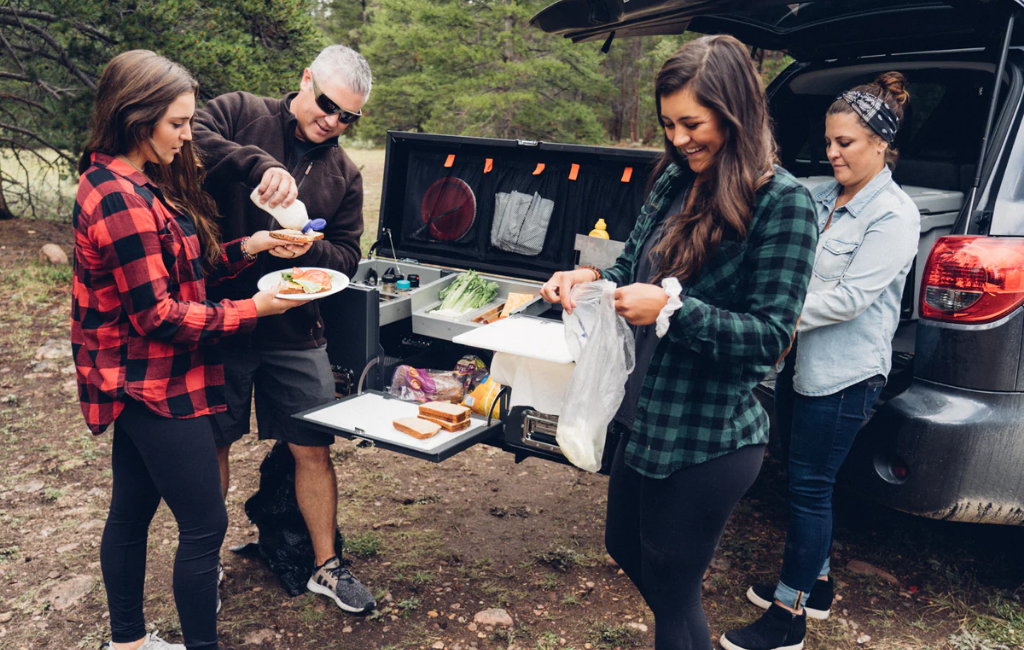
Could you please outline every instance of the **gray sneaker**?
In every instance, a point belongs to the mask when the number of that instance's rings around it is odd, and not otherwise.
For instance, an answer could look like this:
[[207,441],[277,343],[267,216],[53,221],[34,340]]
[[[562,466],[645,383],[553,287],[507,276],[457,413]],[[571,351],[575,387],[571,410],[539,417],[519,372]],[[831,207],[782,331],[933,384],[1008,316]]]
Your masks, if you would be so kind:
[[[172,644],[165,641],[158,637],[155,631],[147,635],[142,646],[138,650],[186,650],[186,646],[182,644]],[[100,646],[100,650],[113,650],[112,640]]]
[[314,568],[314,572],[307,583],[307,588],[312,592],[327,596],[333,599],[340,608],[348,612],[357,613],[369,612],[376,607],[375,599],[366,587],[361,584],[338,558],[333,557],[321,566]]
[[220,588],[225,579],[225,572],[222,563],[218,562],[217,569],[218,574],[217,591],[217,596],[216,613],[219,614],[221,610],[222,606],[222,600],[220,594]]

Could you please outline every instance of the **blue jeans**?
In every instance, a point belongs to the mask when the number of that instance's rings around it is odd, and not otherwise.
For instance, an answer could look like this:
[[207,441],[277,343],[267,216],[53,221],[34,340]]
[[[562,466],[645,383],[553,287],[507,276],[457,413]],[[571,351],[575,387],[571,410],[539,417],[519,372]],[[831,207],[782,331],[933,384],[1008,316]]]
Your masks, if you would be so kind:
[[789,429],[788,464],[790,503],[790,517],[781,575],[775,594],[776,599],[793,608],[803,607],[816,579],[829,574],[829,561],[833,530],[833,492],[837,473],[849,453],[860,427],[867,418],[885,383],[885,377],[877,375],[829,396],[807,397],[796,393],[792,388],[793,364],[790,358],[785,369],[777,376],[775,394],[776,425],[784,430]]

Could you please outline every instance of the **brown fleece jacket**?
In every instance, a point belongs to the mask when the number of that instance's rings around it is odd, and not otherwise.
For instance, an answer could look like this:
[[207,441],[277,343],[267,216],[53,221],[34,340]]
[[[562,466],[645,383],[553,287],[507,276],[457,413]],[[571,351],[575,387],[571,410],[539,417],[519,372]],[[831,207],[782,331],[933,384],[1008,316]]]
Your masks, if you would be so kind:
[[[258,279],[271,271],[299,266],[314,266],[330,268],[352,276],[361,257],[360,238],[363,231],[362,209],[363,193],[361,172],[334,139],[317,146],[299,158],[294,149],[297,120],[288,108],[295,92],[282,99],[262,98],[242,91],[218,96],[197,112],[194,131],[194,143],[201,153],[207,173],[205,188],[216,201],[222,218],[219,223],[223,241],[230,241],[264,229],[271,230],[280,228],[271,215],[254,204],[248,196],[259,184],[265,171],[272,167],[285,167],[300,183],[298,197],[306,206],[311,219],[325,218],[324,239],[313,243],[309,252],[293,261],[261,253],[254,264],[234,278],[207,290],[211,300],[250,298],[257,290]],[[225,338],[222,343],[264,349],[307,349],[326,344],[317,301],[310,301],[281,315],[261,318],[253,334]]]

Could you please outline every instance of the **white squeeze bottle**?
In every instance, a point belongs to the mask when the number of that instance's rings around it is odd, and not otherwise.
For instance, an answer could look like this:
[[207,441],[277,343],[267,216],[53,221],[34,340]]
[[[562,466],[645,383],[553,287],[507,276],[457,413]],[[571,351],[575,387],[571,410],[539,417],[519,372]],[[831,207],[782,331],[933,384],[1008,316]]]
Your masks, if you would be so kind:
[[[301,231],[305,231],[310,224],[310,220],[304,203],[300,200],[296,199],[290,206],[286,208],[281,205],[271,208],[268,203],[261,204],[259,200],[260,196],[257,188],[250,194],[250,198],[257,206],[271,214],[282,227]],[[312,229],[318,229],[315,221],[312,226]],[[323,227],[322,223],[319,228]]]

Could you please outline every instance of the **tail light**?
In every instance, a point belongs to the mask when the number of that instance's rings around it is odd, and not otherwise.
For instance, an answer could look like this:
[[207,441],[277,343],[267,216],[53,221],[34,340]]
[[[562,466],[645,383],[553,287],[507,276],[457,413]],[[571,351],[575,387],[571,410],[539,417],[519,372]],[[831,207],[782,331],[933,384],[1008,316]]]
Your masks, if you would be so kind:
[[920,315],[925,318],[949,322],[970,323],[984,323],[996,320],[1008,314],[1024,303],[1024,240],[969,236],[947,236],[939,239],[933,247],[922,277]]

